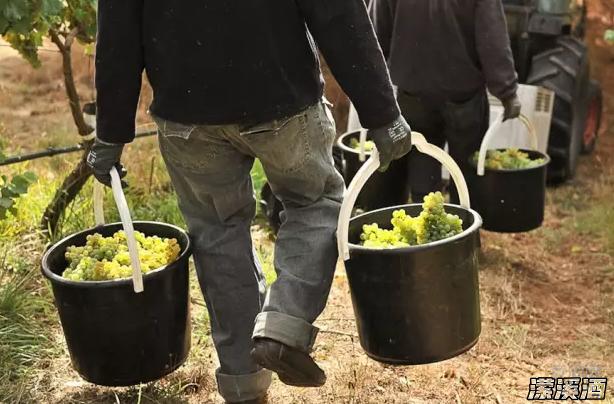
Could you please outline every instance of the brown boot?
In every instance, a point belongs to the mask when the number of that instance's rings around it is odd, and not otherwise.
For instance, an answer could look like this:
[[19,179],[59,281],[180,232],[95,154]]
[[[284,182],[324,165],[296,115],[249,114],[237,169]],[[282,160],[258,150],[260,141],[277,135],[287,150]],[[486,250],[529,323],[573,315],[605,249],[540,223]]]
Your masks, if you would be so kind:
[[251,353],[252,359],[259,365],[276,373],[281,381],[285,384],[297,387],[320,387],[324,385],[326,381],[326,376],[324,372],[314,361],[309,355],[299,350],[270,339],[263,338],[256,340],[255,347]]

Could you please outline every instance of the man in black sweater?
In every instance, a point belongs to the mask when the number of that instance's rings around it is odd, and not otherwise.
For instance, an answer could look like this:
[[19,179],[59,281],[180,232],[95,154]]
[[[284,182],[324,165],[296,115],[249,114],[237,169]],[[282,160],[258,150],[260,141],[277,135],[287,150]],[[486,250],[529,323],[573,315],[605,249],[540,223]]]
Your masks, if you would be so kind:
[[[473,152],[478,151],[489,124],[489,105],[485,87],[503,103],[505,120],[518,117],[521,108],[517,95],[518,84],[501,0],[370,0],[371,17],[384,55],[387,60],[393,82],[398,88],[398,101],[405,118],[412,123],[413,129],[424,134],[429,142],[443,148],[447,141],[450,154],[466,176],[471,176],[472,168],[468,161]],[[422,202],[424,195],[441,189],[441,166],[436,160],[413,150],[408,156],[412,197],[414,202]],[[458,203],[456,190],[452,187],[452,201]]]
[[[98,180],[109,185],[111,167],[117,167],[125,175],[120,159],[124,145],[135,138],[135,117],[144,70],[155,93],[150,111],[159,128],[160,147],[193,242],[195,266],[211,319],[212,337],[221,363],[217,371],[218,390],[228,403],[263,403],[274,371],[285,384],[309,387],[323,386],[326,376],[309,355],[318,331],[313,323],[325,307],[338,257],[335,239],[337,221],[344,190],[343,180],[333,166],[332,145],[337,133],[326,99],[314,38],[336,78],[355,105],[380,154],[381,170],[411,150],[410,128],[400,114],[385,63],[363,0],[184,0],[99,0],[96,59],[97,115],[97,139],[87,160]],[[276,279],[265,296],[266,284],[251,238],[250,227],[256,210],[250,173],[255,158],[260,158],[273,191],[285,206],[275,250]]]

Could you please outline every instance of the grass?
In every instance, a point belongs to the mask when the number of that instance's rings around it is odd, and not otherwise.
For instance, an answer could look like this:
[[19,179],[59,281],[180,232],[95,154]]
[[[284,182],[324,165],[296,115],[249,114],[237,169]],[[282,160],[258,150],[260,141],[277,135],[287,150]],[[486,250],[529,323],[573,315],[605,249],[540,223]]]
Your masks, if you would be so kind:
[[29,395],[25,387],[26,377],[31,369],[37,366],[55,350],[45,329],[46,319],[50,306],[45,287],[40,285],[32,268],[26,268],[21,261],[19,267],[8,266],[5,253],[4,258],[0,257],[0,403],[14,403]]

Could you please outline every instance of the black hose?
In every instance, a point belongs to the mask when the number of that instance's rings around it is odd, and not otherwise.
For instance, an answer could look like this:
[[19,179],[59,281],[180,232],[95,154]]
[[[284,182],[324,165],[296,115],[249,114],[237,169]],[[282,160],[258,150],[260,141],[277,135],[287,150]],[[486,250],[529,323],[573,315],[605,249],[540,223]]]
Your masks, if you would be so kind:
[[[18,156],[14,156],[8,157],[0,162],[0,166],[5,166],[31,160],[35,160],[40,158],[49,157],[79,151],[84,148],[84,144],[79,144],[75,146],[64,147],[58,148],[48,148],[48,149]],[[155,135],[157,134],[157,130],[150,130],[137,133],[134,138],[137,138]]]

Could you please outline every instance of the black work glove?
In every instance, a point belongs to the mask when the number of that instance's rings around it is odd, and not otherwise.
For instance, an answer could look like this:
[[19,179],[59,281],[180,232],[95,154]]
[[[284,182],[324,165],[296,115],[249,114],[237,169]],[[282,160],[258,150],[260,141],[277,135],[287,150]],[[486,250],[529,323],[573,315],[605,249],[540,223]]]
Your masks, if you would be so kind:
[[368,131],[367,135],[375,144],[380,156],[380,165],[379,172],[385,172],[392,160],[398,159],[409,153],[412,147],[411,134],[411,128],[401,115],[394,122],[384,127],[377,129],[372,129]]
[[503,123],[509,119],[514,119],[519,117],[521,109],[521,104],[517,96],[515,94],[513,97],[507,100],[502,102],[504,108]]
[[[106,186],[111,187],[111,177],[110,172],[112,167],[116,168],[121,178],[125,177],[127,173],[124,167],[120,164],[120,160],[124,145],[122,144],[114,144],[106,143],[98,139],[96,139],[87,157],[86,161],[88,165],[92,169],[94,177],[100,182]],[[123,188],[127,187],[127,183],[125,181],[121,181]]]

